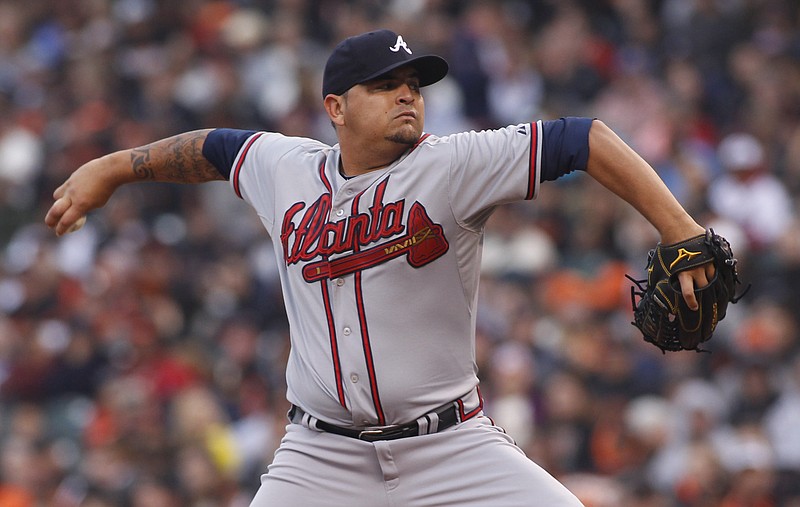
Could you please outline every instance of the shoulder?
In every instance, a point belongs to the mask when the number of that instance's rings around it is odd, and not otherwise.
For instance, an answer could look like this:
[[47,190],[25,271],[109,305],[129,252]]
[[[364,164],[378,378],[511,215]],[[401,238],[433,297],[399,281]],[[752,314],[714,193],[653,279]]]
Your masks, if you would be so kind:
[[258,153],[262,157],[266,154],[276,155],[280,156],[291,151],[304,152],[312,152],[332,149],[331,147],[322,142],[307,138],[301,137],[286,136],[280,133],[274,132],[221,128],[209,131],[204,144],[203,151],[207,158],[223,166],[232,164],[235,159],[243,160],[254,153]]
[[425,134],[416,145],[419,146],[444,149],[466,146],[472,143],[480,143],[493,142],[501,140],[513,141],[515,139],[522,141],[529,138],[531,133],[535,134],[537,130],[537,123],[524,123],[522,124],[510,125],[494,129],[476,130],[470,130],[439,136],[431,134]]
[[263,131],[253,133],[251,139],[257,139],[257,143],[261,145],[267,145],[273,148],[280,147],[286,150],[294,150],[306,152],[316,152],[320,151],[331,150],[333,147],[321,141],[309,138],[294,136],[289,136],[276,132],[269,132]]
[[328,155],[332,152],[338,150],[338,145],[332,146],[320,141],[309,138],[284,135],[280,133],[270,132],[255,132],[244,144],[239,153],[239,158],[247,163],[253,163],[261,166],[274,164],[283,167],[287,164],[296,166],[304,162],[309,162]]

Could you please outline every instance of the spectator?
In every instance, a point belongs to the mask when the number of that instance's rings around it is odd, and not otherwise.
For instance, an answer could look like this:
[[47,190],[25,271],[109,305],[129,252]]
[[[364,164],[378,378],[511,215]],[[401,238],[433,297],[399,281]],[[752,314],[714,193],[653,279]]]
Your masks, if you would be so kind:
[[786,232],[792,221],[792,207],[789,194],[785,186],[770,169],[769,162],[761,142],[752,135],[744,133],[734,133],[725,137],[720,144],[718,150],[719,159],[726,172],[712,182],[708,192],[709,204],[712,211],[739,224],[745,231],[748,241],[746,248],[761,252],[769,248]]

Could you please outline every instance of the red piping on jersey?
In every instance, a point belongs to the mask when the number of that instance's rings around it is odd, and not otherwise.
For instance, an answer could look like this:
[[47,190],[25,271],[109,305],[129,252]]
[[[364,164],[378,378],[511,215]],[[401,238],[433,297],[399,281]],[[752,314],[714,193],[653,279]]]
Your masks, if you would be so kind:
[[[327,281],[323,280],[321,284],[322,295],[327,321],[335,379],[338,397],[340,405],[346,409],[346,401],[344,393],[344,389],[342,372],[334,321]],[[319,175],[329,194],[331,193],[331,185],[325,174],[325,167],[326,163],[324,159],[319,168]]]
[[424,140],[428,138],[431,134],[425,133],[418,140],[412,147],[409,151],[409,153],[418,147]]
[[536,193],[536,187],[538,183],[535,178],[537,173],[536,169],[538,148],[538,130],[535,123],[531,123],[529,124],[531,131],[531,140],[529,154],[529,173],[528,190],[525,199],[528,200],[533,199]]
[[[386,425],[385,416],[380,399],[377,380],[371,347],[363,296],[362,277],[362,272],[359,271],[354,274],[356,305],[357,308],[362,339],[362,345],[369,378],[372,398],[378,421],[378,426]],[[363,192],[363,191],[354,198],[352,206],[352,215],[358,214],[358,204]],[[353,245],[353,249],[354,253],[359,251],[359,244],[356,240]]]
[[465,412],[464,403],[462,399],[457,399],[457,403],[459,408],[459,416],[461,422],[468,420],[477,415],[483,408],[483,398],[480,392],[480,388],[477,388],[477,392],[479,400],[479,404],[476,408],[469,412]]
[[236,194],[239,198],[243,198],[239,187],[239,174],[243,165],[245,159],[250,149],[256,140],[261,137],[265,133],[261,132],[252,136],[248,141],[245,146],[233,171],[232,176],[233,187]]
[[332,194],[332,187],[330,182],[325,172],[326,160],[323,160],[319,168],[319,174],[323,184],[327,188],[328,193]]
[[333,366],[338,398],[341,406],[347,409],[344,393],[343,381],[340,358],[338,348],[335,327],[328,288],[327,281],[321,283],[322,296],[328,328]]
[[361,282],[362,276],[362,272],[356,272],[354,276],[356,287],[356,300],[362,336],[362,342],[369,378],[373,402],[378,419],[378,425],[385,425],[385,415],[383,411],[377,384],[377,380],[371,348],[367,323],[364,307],[363,295]]

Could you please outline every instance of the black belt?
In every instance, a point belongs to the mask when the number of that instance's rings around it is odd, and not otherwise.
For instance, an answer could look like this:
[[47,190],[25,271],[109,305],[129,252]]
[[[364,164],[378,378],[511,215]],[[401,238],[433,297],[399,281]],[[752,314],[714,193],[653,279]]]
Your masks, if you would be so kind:
[[[439,418],[435,431],[426,431],[425,426],[416,421],[402,425],[395,425],[377,428],[357,429],[343,427],[331,424],[314,418],[313,426],[322,431],[371,442],[381,440],[391,440],[438,432],[457,424],[460,420],[455,403],[451,402],[422,417],[428,424],[428,429],[436,422],[433,413]],[[291,422],[300,423],[307,414],[299,407],[292,405],[288,415]]]

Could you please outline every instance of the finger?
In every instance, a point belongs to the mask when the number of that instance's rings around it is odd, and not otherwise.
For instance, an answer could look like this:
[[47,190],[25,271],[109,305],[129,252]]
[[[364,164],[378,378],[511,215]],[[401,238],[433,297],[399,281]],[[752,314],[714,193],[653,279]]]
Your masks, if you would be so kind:
[[708,262],[710,263],[705,264],[705,273],[707,280],[713,280],[715,275],[716,275],[716,271],[715,266],[713,262]]
[[45,224],[51,228],[55,228],[61,219],[63,215],[71,205],[71,201],[67,198],[61,197],[62,198],[57,198],[48,211],[45,217]]
[[694,291],[694,279],[689,271],[683,271],[678,274],[678,280],[680,284],[682,295],[688,307],[693,311],[697,311],[699,307]]
[[73,226],[84,214],[74,206],[68,197],[62,197],[55,202],[46,216],[45,221],[47,225],[54,229],[57,236],[61,236],[70,231]]
[[80,228],[80,226],[76,226],[76,224],[84,215],[74,206],[70,206],[62,216],[55,228],[56,235],[61,236],[66,233],[71,232]]
[[704,266],[700,266],[689,271],[692,276],[694,280],[694,286],[698,288],[702,288],[706,287],[709,283],[710,279],[707,274],[707,268],[704,264]]
[[53,197],[56,201],[57,200],[61,198],[64,197],[66,190],[66,185],[62,183],[53,193]]

